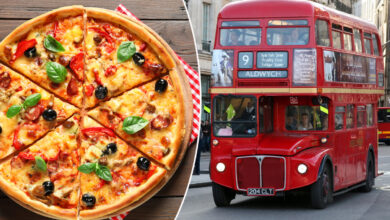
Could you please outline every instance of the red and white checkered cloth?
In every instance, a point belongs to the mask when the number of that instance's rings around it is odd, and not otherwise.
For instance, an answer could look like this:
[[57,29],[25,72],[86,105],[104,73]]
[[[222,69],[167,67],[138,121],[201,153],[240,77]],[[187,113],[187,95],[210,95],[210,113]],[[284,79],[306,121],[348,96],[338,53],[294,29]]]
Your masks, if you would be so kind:
[[[196,140],[197,137],[199,132],[200,122],[201,101],[200,90],[200,81],[198,72],[193,69],[189,64],[184,61],[181,57],[176,54],[178,58],[183,65],[184,69],[189,81],[191,89],[193,101],[193,126],[191,135],[190,142],[191,143]],[[140,20],[126,8],[121,4],[116,8],[116,11],[134,18],[138,20]],[[129,212],[127,212],[114,217],[109,218],[112,220],[122,220],[127,216]]]

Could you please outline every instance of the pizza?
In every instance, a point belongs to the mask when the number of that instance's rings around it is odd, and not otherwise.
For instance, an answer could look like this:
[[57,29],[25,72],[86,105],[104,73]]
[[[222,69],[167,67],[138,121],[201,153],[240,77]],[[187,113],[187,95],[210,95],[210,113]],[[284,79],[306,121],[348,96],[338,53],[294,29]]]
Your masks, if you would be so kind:
[[21,150],[38,139],[70,117],[79,110],[74,106],[62,101],[19,74],[13,71],[0,63],[0,153],[0,159],[4,158],[17,150]]
[[[172,85],[172,81],[167,75],[158,79],[126,92],[123,94],[108,101],[99,104],[99,106],[88,112],[89,115],[107,127],[111,128],[121,137],[129,143],[156,160],[163,164],[168,168],[171,168],[174,162],[180,146],[180,138],[183,134],[183,120],[176,116],[183,111],[178,103],[176,92]],[[129,131],[131,127],[125,124],[131,121],[145,121],[144,127]]]
[[105,218],[119,211],[130,210],[140,205],[160,190],[173,174],[184,155],[189,137],[192,120],[192,101],[186,76],[175,54],[155,32],[140,22],[108,10],[78,6],[71,6],[58,9],[35,18],[19,26],[0,43],[0,131],[0,188],[13,199],[23,206],[39,214],[58,219],[82,219]]

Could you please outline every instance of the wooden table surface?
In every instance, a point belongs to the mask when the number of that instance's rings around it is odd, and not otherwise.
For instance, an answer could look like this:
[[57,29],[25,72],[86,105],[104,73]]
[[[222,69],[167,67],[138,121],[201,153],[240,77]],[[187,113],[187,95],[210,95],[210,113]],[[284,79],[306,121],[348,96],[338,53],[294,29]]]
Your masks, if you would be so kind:
[[[82,5],[88,7],[98,7],[113,10],[121,3],[134,14],[143,22],[154,30],[171,46],[173,50],[191,65],[195,69],[197,69],[197,59],[191,29],[185,8],[181,0],[78,0],[56,1],[50,0],[0,0],[0,40],[25,21],[44,13],[60,7],[71,5]],[[183,199],[192,170],[192,166],[194,158],[196,145],[192,144],[189,149],[176,173],[168,183],[157,195],[147,202],[130,213],[125,220],[134,219],[174,219]],[[31,219],[46,219],[23,208],[11,200],[0,191],[0,220]]]

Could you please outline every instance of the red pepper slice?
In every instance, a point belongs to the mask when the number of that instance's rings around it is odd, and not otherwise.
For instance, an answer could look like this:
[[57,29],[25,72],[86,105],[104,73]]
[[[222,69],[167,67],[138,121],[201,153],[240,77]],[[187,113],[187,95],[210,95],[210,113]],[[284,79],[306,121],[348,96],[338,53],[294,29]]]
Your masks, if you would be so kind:
[[117,67],[115,65],[111,65],[106,69],[105,74],[106,78],[107,77],[115,74],[117,70]]
[[147,45],[145,44],[147,43],[142,43],[140,46],[139,50],[142,52],[145,50]]
[[82,133],[87,135],[99,133],[101,134],[105,134],[112,137],[115,137],[115,133],[111,130],[107,128],[99,127],[92,127],[88,128],[82,129]]
[[58,160],[60,154],[60,150],[54,157],[50,158],[48,158],[44,155],[41,153],[36,152],[34,153],[28,150],[26,151],[20,152],[17,156],[26,160],[35,160],[36,155],[37,156],[41,156],[40,157],[47,162],[48,161],[54,161]]
[[20,124],[15,130],[14,133],[13,142],[13,146],[14,146],[16,150],[19,150],[25,145],[19,141],[18,138],[18,134],[20,130],[21,126]]
[[83,63],[84,57],[84,53],[81,52],[73,57],[72,58],[70,62],[70,67],[78,80],[81,81],[85,80],[84,79],[83,75],[84,67],[84,61]]
[[104,31],[99,28],[95,27],[89,27],[89,30],[92,30],[96,32],[105,38],[107,42],[106,50],[109,54],[110,53],[114,50],[114,39],[106,32],[108,31]]
[[25,51],[35,46],[37,43],[36,39],[32,39],[27,41],[28,40],[20,41],[18,44],[17,49],[14,55],[12,60],[14,61],[23,55]]
[[22,151],[24,152],[20,152],[18,155],[18,157],[22,158],[26,160],[35,160],[35,156],[28,151]]
[[102,84],[101,80],[99,76],[99,72],[98,71],[94,69],[93,71],[95,78],[95,80],[98,85],[102,85]]
[[91,83],[89,86],[88,84],[85,88],[85,94],[89,97],[93,95],[94,87]]

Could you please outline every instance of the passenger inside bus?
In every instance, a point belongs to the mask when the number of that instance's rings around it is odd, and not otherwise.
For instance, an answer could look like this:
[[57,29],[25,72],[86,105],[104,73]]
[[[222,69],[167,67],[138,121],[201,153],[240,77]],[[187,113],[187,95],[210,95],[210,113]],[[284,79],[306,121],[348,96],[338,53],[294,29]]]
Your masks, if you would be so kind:
[[241,34],[240,30],[233,30],[231,33],[231,35],[229,45],[233,46],[244,45],[244,42],[239,40],[241,35]]
[[313,128],[313,127],[309,120],[309,116],[308,113],[305,112],[301,114],[301,122],[298,127],[298,130],[312,130]]
[[286,120],[286,129],[289,130],[297,130],[297,121],[293,114],[294,113],[288,113]]

